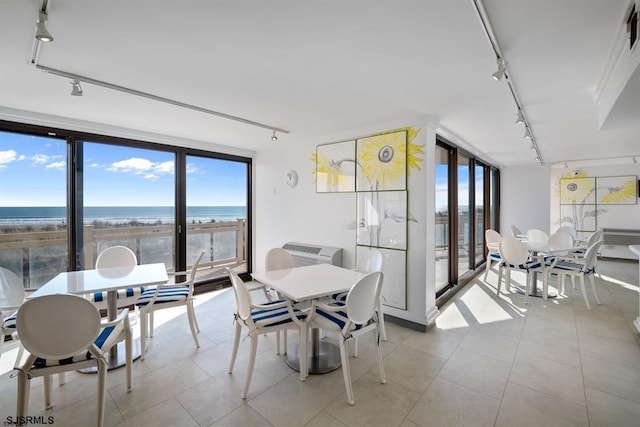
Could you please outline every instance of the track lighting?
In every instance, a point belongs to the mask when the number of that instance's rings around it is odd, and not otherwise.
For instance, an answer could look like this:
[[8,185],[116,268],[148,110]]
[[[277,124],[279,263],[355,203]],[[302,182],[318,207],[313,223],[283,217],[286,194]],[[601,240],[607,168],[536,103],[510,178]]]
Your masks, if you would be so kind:
[[497,81],[501,81],[504,76],[506,71],[507,64],[504,60],[500,59],[498,59],[498,70],[492,74],[493,79]]
[[638,162],[637,156],[633,156],[633,163],[637,164]]
[[276,132],[274,129],[271,137],[271,140],[274,141],[274,142],[278,140],[278,137],[276,136]]
[[80,85],[79,81],[74,79],[74,80],[69,83],[72,85],[72,89],[70,95],[73,96],[83,96],[83,91]]
[[521,110],[518,110],[517,117],[515,123],[524,123],[524,118],[523,114]]
[[530,130],[527,126],[524,136],[524,138],[531,139],[532,139],[532,135]]
[[53,36],[50,34],[45,25],[47,18],[47,14],[41,11],[38,18],[35,37],[37,40],[45,42],[50,42],[54,40]]

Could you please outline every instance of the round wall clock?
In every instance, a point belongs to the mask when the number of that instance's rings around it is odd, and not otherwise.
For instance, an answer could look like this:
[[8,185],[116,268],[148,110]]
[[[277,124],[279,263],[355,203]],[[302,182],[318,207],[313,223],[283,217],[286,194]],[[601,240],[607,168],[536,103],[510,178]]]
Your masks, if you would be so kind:
[[298,175],[296,171],[294,170],[289,170],[291,171],[287,172],[285,180],[286,184],[292,188],[293,188],[297,185],[298,181]]

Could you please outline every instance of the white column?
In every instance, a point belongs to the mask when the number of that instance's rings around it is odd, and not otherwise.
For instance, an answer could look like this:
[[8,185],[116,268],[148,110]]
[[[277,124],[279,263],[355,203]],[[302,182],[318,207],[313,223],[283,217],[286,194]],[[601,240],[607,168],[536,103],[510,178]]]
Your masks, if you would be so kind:
[[[640,245],[631,245],[628,248],[640,258]],[[637,330],[640,332],[640,292],[639,294],[639,315],[634,322],[634,326],[635,325]],[[640,283],[640,263],[639,265],[639,285]]]

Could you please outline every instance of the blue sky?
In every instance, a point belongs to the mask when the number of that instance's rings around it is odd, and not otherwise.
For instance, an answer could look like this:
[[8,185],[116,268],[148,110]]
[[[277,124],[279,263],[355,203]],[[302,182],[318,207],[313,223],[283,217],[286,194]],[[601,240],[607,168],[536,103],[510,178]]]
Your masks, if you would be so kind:
[[[85,147],[84,192],[84,206],[172,206],[174,202],[174,155],[170,153],[93,143],[86,143]],[[64,140],[0,132],[0,206],[66,206],[66,144]],[[187,205],[192,206],[242,206],[246,204],[246,164],[222,160],[197,157],[187,157]]]

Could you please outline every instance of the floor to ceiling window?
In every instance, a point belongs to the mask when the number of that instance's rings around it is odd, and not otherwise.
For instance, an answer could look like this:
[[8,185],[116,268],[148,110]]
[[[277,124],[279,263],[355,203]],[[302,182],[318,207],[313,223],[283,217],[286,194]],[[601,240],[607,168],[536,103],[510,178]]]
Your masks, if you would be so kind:
[[499,188],[499,171],[468,153],[438,137],[435,151],[436,195],[435,233],[436,249],[436,293],[439,297],[457,285],[465,283],[473,274],[474,270],[485,261],[484,234],[487,228],[499,229],[499,200],[497,192]]
[[163,262],[169,270],[184,271],[200,251],[205,251],[203,267],[195,280],[203,284],[227,280],[224,267],[232,267],[240,273],[249,272],[251,224],[249,213],[251,159],[242,157],[84,133],[0,121],[0,261],[0,267],[9,268],[21,278],[26,286],[39,287],[61,271],[93,268],[98,254],[108,246],[123,245],[133,249],[140,264]]

